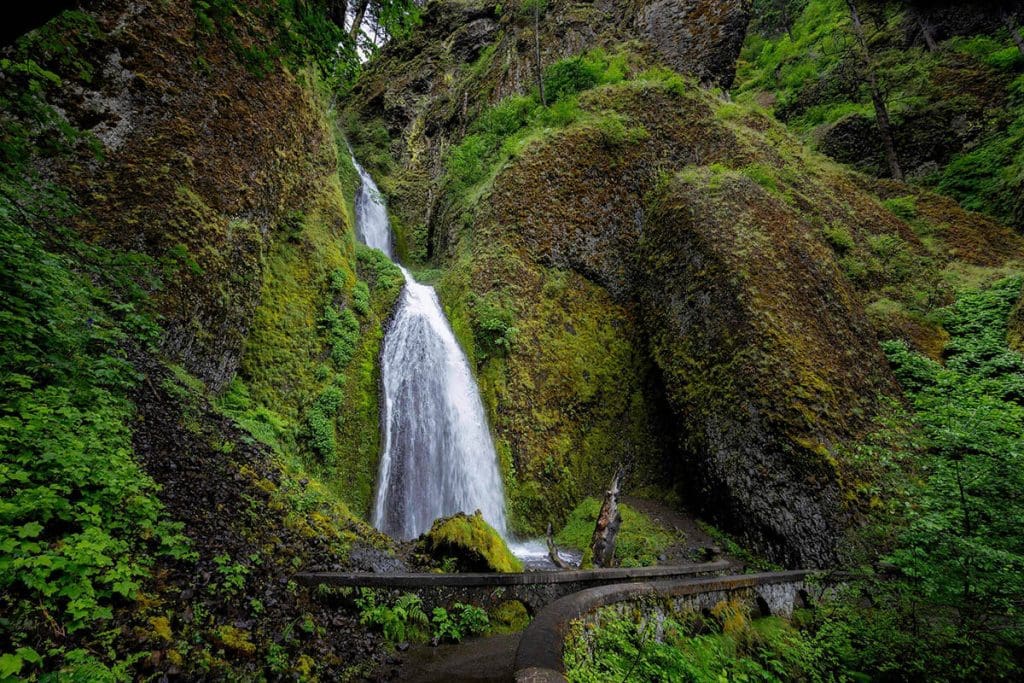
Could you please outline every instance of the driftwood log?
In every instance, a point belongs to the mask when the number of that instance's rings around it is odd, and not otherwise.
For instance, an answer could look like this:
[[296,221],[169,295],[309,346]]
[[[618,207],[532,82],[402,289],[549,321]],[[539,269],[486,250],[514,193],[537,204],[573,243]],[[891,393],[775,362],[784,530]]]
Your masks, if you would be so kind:
[[606,492],[596,523],[591,543],[593,562],[595,567],[608,567],[612,566],[614,556],[616,536],[621,525],[621,517],[618,507],[618,498],[623,471],[620,469],[615,475],[609,488]]
[[547,547],[550,561],[557,567],[561,569],[574,569],[574,567],[563,560],[559,555],[553,537],[553,531],[552,524],[549,522],[547,526]]

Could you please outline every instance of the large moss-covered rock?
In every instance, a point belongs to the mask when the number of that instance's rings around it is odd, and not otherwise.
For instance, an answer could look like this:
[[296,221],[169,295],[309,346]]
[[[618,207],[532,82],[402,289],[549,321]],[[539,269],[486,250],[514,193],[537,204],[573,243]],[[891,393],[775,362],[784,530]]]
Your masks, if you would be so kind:
[[421,549],[441,562],[454,560],[456,570],[466,572],[499,572],[504,573],[521,572],[523,568],[522,562],[514,556],[498,532],[484,520],[478,510],[473,516],[462,513],[435,521],[429,532],[420,539],[419,544]]
[[668,399],[681,434],[680,454],[688,461],[683,485],[706,514],[743,533],[756,547],[789,565],[823,566],[835,561],[835,539],[841,535],[844,504],[836,448],[873,413],[878,396],[896,392],[862,306],[817,230],[796,211],[745,176],[734,172],[697,169],[680,172],[654,195],[644,227],[641,254],[646,283],[641,292],[652,355],[665,378]]

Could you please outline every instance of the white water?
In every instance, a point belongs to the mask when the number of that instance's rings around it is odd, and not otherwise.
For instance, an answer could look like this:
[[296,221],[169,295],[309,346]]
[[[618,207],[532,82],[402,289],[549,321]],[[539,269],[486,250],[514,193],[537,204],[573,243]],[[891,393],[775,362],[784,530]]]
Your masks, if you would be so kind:
[[[406,281],[395,315],[385,335],[382,353],[382,449],[372,521],[377,528],[397,538],[412,539],[427,531],[436,519],[460,512],[471,514],[479,509],[485,518],[504,538],[508,536],[503,488],[497,458],[479,394],[467,360],[446,319],[433,288],[417,283],[405,268],[401,268]],[[372,178],[356,163],[362,183],[357,200],[357,229],[360,240],[393,258],[386,206]]]

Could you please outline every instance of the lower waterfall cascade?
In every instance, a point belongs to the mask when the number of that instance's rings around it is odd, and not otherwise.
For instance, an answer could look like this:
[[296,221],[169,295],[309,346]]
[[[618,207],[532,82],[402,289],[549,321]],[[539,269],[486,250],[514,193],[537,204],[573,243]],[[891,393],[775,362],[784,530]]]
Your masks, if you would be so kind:
[[[461,512],[472,514],[477,509],[506,541],[511,541],[506,517],[504,492],[499,465],[481,398],[467,358],[450,327],[433,287],[417,283],[407,269],[399,265],[406,283],[385,335],[381,355],[381,403],[382,447],[371,524],[393,537],[409,541],[428,531],[435,520]],[[353,159],[362,182],[356,198],[357,238],[369,247],[379,249],[394,261],[386,204],[371,176]],[[542,542],[509,543],[514,553],[528,561],[546,556]]]

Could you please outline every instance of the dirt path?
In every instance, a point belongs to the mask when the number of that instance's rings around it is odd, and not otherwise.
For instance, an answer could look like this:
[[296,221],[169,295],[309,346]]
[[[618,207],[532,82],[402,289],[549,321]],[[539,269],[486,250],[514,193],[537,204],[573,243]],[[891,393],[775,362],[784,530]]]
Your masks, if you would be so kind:
[[[661,502],[624,495],[619,499],[627,505],[649,517],[652,521],[671,531],[682,532],[685,540],[666,549],[663,558],[658,560],[660,565],[679,565],[706,560],[704,549],[719,546],[718,542],[699,526],[696,517],[689,513],[677,510]],[[723,555],[719,559],[724,559],[734,563],[736,571],[742,571],[743,563],[735,557]]]

